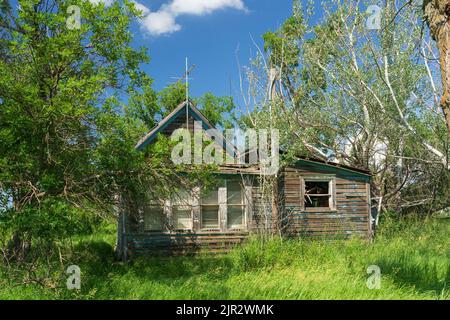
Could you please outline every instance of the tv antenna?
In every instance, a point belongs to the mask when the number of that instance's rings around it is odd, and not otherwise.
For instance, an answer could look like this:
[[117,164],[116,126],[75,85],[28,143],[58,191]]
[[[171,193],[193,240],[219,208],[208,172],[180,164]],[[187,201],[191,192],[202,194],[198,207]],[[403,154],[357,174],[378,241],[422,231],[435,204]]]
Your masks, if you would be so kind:
[[177,79],[176,83],[181,81],[184,80],[185,84],[185,93],[186,93],[185,97],[186,117],[186,129],[189,129],[188,125],[189,119],[189,111],[188,107],[189,103],[189,80],[192,79],[190,80],[194,79],[189,77],[190,73],[194,70],[196,66],[195,64],[190,67],[189,67],[188,63],[188,59],[186,56],[185,61],[185,72],[182,77],[177,78],[173,77],[171,78],[173,79]]

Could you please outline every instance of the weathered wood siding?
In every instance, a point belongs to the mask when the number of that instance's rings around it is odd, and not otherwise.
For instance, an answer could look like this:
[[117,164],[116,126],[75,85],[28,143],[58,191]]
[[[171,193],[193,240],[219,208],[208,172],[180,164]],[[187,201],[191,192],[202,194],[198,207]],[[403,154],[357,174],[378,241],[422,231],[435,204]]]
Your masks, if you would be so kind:
[[242,243],[250,233],[242,231],[240,232],[183,232],[161,233],[133,233],[128,235],[128,252],[131,257],[144,254],[159,255],[170,255],[187,254],[200,252],[219,253],[223,253],[228,251],[235,246]]
[[[164,129],[160,131],[161,134],[168,137],[176,130],[181,128],[186,129],[186,114],[184,113],[173,119]],[[192,135],[194,132],[194,123],[195,119],[190,115],[188,117],[187,125],[188,124],[187,128]]]
[[[338,238],[356,235],[367,237],[370,236],[370,190],[368,178],[345,170],[320,170],[315,167],[310,168],[304,164],[298,168],[288,167],[283,169],[280,176],[280,201],[283,223],[283,233],[293,236],[324,237],[329,237]],[[336,209],[331,209],[309,208],[305,209],[303,205],[304,199],[302,184],[302,179],[314,176],[316,177],[321,175],[334,175]]]
[[[219,187],[219,204],[220,208],[219,212],[220,230],[201,229],[200,222],[200,206],[197,198],[194,202],[192,209],[193,226],[192,230],[174,230],[167,226],[167,231],[144,231],[144,215],[145,209],[139,210],[128,216],[127,220],[126,245],[127,252],[130,257],[143,254],[157,255],[186,254],[202,251],[217,253],[225,252],[244,241],[255,228],[254,225],[258,223],[258,219],[253,216],[254,212],[254,203],[260,201],[259,198],[254,196],[253,190],[258,187],[254,186],[257,180],[252,176],[248,176],[244,179],[242,175],[234,174],[222,174],[217,176],[217,179],[227,180],[228,179],[235,180],[240,178],[244,185],[243,191],[244,195],[244,216],[245,224],[244,228],[236,229],[229,229],[223,219],[226,212],[226,199],[223,205],[222,195]],[[167,219],[170,220],[170,209],[167,215]]]
[[[370,196],[369,177],[344,170],[317,166],[310,167],[306,164],[300,166],[283,168],[278,176],[278,184],[279,224],[283,235],[298,237],[321,237],[344,238],[356,235],[366,237],[371,236],[370,223]],[[120,228],[126,230],[124,250],[128,257],[145,254],[156,255],[165,255],[186,254],[204,251],[215,253],[225,252],[242,243],[250,234],[263,234],[272,233],[274,224],[272,212],[272,203],[264,197],[262,189],[258,181],[258,175],[247,177],[245,190],[246,204],[245,212],[246,220],[246,227],[241,230],[230,230],[224,229],[215,231],[198,229],[194,221],[194,230],[182,231],[175,230],[164,232],[144,231],[142,225],[143,218],[139,214],[127,215],[126,224],[119,224]],[[332,177],[335,190],[335,208],[325,209],[310,208],[305,209],[303,205],[304,199],[302,184],[302,179],[321,176]],[[193,208],[194,219],[198,219],[198,208]],[[228,178],[236,178],[237,175],[227,174]],[[224,179],[224,175],[219,178]]]
[[267,233],[271,231],[272,225],[272,214],[271,205],[270,201],[264,197],[263,191],[260,185],[256,179],[251,190],[252,192],[253,206],[251,214],[251,222],[249,225],[249,231],[256,234]]

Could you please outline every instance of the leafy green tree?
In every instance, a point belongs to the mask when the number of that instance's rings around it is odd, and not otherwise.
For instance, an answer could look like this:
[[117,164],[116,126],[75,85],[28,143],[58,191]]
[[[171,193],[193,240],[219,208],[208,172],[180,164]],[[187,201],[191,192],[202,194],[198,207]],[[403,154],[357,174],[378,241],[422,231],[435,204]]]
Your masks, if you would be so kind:
[[421,35],[421,29],[417,22],[420,18],[419,13],[411,7],[405,7],[394,23],[390,23],[394,15],[390,6],[383,9],[382,28],[378,31],[370,30],[366,27],[367,15],[360,2],[351,0],[341,1],[336,0],[331,3],[323,2],[324,18],[313,26],[309,9],[302,10],[298,1],[295,2],[293,15],[278,30],[264,34],[266,56],[259,55],[253,60],[248,72],[249,91],[256,107],[244,121],[249,125],[257,127],[274,127],[280,130],[281,144],[288,158],[298,154],[311,156],[368,169],[374,173],[372,191],[380,209],[406,212],[416,210],[425,213],[448,206],[449,174],[449,142],[445,126],[445,118],[440,111],[436,77],[440,68],[431,57],[435,54],[429,38],[424,38],[418,51],[417,41]]
[[[44,205],[58,202],[80,206],[88,203],[107,203],[114,189],[105,194],[97,193],[98,185],[107,174],[98,170],[96,155],[96,148],[103,143],[104,136],[111,128],[112,120],[121,116],[117,112],[120,108],[119,95],[135,87],[141,87],[145,95],[151,79],[139,71],[139,64],[149,61],[145,51],[132,49],[130,43],[132,38],[127,26],[138,12],[128,3],[129,15],[124,14],[118,3],[106,8],[102,3],[95,5],[87,1],[19,1],[20,9],[14,13],[8,1],[8,7],[1,12],[0,21],[1,38],[0,85],[1,108],[0,125],[0,166],[1,196],[13,198],[13,208],[10,212],[10,216],[28,213],[30,217],[45,216],[36,213],[60,208],[59,205]],[[76,5],[80,8],[81,20],[80,26],[67,24],[69,5]],[[131,125],[126,129],[138,133],[139,127]],[[32,237],[32,230],[28,230],[20,236]],[[12,225],[18,231],[23,231],[19,225]],[[27,224],[32,227],[38,224]]]
[[164,113],[162,114],[165,116],[167,115],[180,104],[186,100],[186,87],[182,82],[178,81],[166,87],[158,93],[159,104]]
[[125,114],[131,118],[140,120],[144,124],[147,129],[151,129],[155,126],[157,122],[157,118],[161,113],[161,108],[158,102],[158,96],[157,92],[153,90],[149,82],[145,91],[141,93],[135,89],[130,90],[129,94],[130,98],[126,107],[125,105]]
[[213,126],[217,126],[223,129],[227,129],[232,127],[235,123],[237,118],[234,112],[235,106],[232,97],[218,97],[209,92],[194,100],[199,107],[201,111],[205,116],[209,120]]
[[[116,2],[107,7],[101,2],[97,4],[82,0],[19,0],[20,9],[12,10],[12,2],[7,1],[0,14],[0,196],[7,207],[0,225],[13,232],[17,248],[25,240],[29,243],[35,237],[43,237],[49,241],[76,233],[78,229],[55,227],[51,237],[40,228],[47,224],[61,226],[79,214],[79,208],[101,216],[114,211],[115,195],[120,194],[124,197],[145,196],[151,184],[153,192],[164,191],[187,180],[178,173],[180,168],[167,161],[170,153],[166,146],[156,145],[155,155],[150,160],[133,147],[155,122],[155,116],[161,111],[152,87],[152,79],[140,69],[141,64],[150,61],[145,49],[132,47],[132,35],[129,29],[131,21],[140,14],[132,2],[125,1],[124,6]],[[79,9],[80,25],[74,16]]]

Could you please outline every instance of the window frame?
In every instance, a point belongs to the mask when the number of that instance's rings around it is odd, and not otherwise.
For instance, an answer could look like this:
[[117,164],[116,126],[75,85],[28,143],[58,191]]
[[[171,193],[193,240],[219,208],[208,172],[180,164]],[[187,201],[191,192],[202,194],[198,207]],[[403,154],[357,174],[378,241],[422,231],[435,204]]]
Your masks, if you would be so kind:
[[[209,194],[205,194],[201,192],[200,191],[199,200],[200,213],[199,226],[199,230],[202,231],[221,231],[221,222],[222,218],[221,218],[220,197],[220,190],[223,186],[218,185],[216,190],[216,188],[215,188],[209,192],[217,192],[217,204],[204,204],[203,201],[203,197]],[[203,207],[217,207],[217,227],[205,227],[203,224]]]
[[[247,206],[245,198],[246,198],[246,187],[242,180],[236,179],[237,180],[229,179],[231,180],[226,180],[226,186],[227,194],[226,203],[225,222],[225,226],[226,230],[231,231],[236,231],[245,230],[247,227],[247,212],[246,208]],[[241,208],[242,222],[242,224],[236,227],[229,227],[228,220],[228,216],[229,210],[227,210],[231,207],[237,207]],[[236,182],[239,184],[240,188],[241,199],[240,200],[240,204],[229,203],[228,200],[229,199],[228,192],[228,182]]]
[[[301,205],[302,211],[314,212],[323,211],[336,211],[337,204],[336,195],[336,175],[319,175],[315,176],[301,176]],[[328,182],[328,194],[329,199],[328,200],[329,204],[328,207],[306,207],[305,197],[307,196],[306,191],[306,182]]]
[[[142,231],[148,233],[204,232],[234,232],[247,230],[250,218],[249,211],[252,207],[251,190],[252,187],[247,185],[242,179],[235,178],[233,179],[224,179],[213,188],[209,192],[217,192],[217,202],[204,203],[202,198],[208,195],[201,192],[200,186],[174,193],[173,195],[164,199],[150,201],[144,209],[144,215],[140,222]],[[213,227],[203,226],[203,212],[206,207],[213,207],[217,208],[217,225]],[[186,224],[185,228],[178,227],[177,209],[190,213],[183,219]],[[229,225],[230,218],[229,215],[232,211],[238,212],[242,219],[240,224]],[[161,222],[157,227],[155,222],[150,228],[152,213],[156,213],[161,214]],[[237,190],[232,194],[229,190],[231,183],[239,184],[239,196],[236,198]],[[158,221],[155,218],[153,222]],[[250,200],[249,197],[249,189],[250,191]]]
[[[199,226],[198,230],[202,232],[212,231],[213,232],[241,231],[247,229],[248,221],[247,217],[248,213],[248,200],[246,200],[247,192],[245,183],[240,179],[224,179],[223,182],[218,184],[211,192],[217,192],[217,203],[211,204],[204,204],[202,197],[206,194],[200,194],[198,202],[200,209]],[[203,207],[218,207],[218,224],[217,228],[207,227],[203,227]],[[228,187],[230,182],[235,182],[239,183],[241,196],[239,205],[230,203],[228,198],[229,192]],[[228,222],[228,209],[233,207],[241,209],[242,222],[239,226],[233,227],[229,227]]]
[[[182,204],[177,203],[177,200],[183,200],[180,196],[181,195],[175,195],[175,197],[179,197],[177,198],[171,197],[170,204],[171,229],[171,230],[176,232],[179,231],[192,231],[194,228],[193,219],[194,221],[193,210],[194,205],[193,202],[193,195],[194,197],[192,190],[182,190],[180,194],[184,191],[185,191],[189,198],[184,200],[186,200],[186,203],[180,203]],[[174,213],[174,209],[180,207],[189,208],[188,211],[190,212],[189,219],[189,226],[185,228],[178,228],[177,224],[178,226],[177,220]]]
[[[167,228],[166,225],[165,221],[166,217],[164,205],[160,203],[154,203],[152,202],[145,208],[143,216],[143,231],[149,233],[165,232]],[[160,209],[162,214],[161,216],[162,222],[161,220],[161,225],[159,229],[151,229],[147,228],[148,222],[147,224],[148,215],[151,214],[151,213],[154,208]]]
[[[180,205],[176,204],[171,206],[172,226],[172,230],[177,231],[188,231],[193,230],[193,210],[192,205]],[[189,221],[189,223],[188,227],[184,228],[179,228],[178,225],[178,219],[176,219],[174,212],[175,211],[174,209],[179,207],[188,208],[190,208],[186,210],[189,211],[189,218],[187,218],[185,219]]]

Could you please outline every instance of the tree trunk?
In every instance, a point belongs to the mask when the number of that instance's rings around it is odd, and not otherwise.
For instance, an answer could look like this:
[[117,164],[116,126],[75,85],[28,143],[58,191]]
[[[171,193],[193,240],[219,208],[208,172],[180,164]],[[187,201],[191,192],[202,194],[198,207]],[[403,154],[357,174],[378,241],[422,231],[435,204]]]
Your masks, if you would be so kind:
[[31,241],[24,238],[19,232],[15,232],[12,238],[9,242],[7,248],[7,257],[8,261],[15,261],[20,262],[24,261],[27,257],[30,251],[31,247]]
[[442,79],[443,93],[440,104],[445,118],[447,129],[450,133],[450,53],[449,49],[450,45],[450,0],[424,0],[424,16],[429,27],[431,35],[436,42],[439,51],[441,75]]

